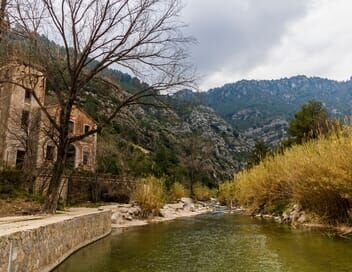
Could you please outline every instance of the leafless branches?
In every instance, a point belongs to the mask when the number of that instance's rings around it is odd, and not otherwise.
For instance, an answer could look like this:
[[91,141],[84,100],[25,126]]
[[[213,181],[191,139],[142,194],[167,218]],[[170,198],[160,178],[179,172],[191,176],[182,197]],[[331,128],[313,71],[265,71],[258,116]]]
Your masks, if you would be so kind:
[[[24,40],[27,59],[22,60],[27,63],[38,65],[47,81],[48,88],[55,96],[56,100],[60,107],[59,118],[54,118],[50,116],[45,104],[41,103],[32,90],[32,94],[58,135],[58,151],[52,180],[49,185],[49,194],[45,210],[53,212],[56,208],[61,178],[69,145],[99,131],[113,120],[123,108],[138,104],[153,105],[150,99],[165,91],[169,92],[183,86],[193,85],[194,76],[190,65],[187,61],[187,45],[193,40],[182,35],[183,24],[178,21],[179,13],[182,7],[179,0],[13,0],[11,16],[16,24],[16,30]],[[146,87],[132,94],[125,93],[120,101],[105,119],[97,128],[81,135],[70,135],[68,126],[72,110],[87,85],[94,80],[101,80],[104,84],[117,93],[123,92],[118,83],[104,79],[103,75],[105,69],[112,67],[131,73],[147,83]],[[24,85],[24,88],[31,89]]]
[[[193,83],[194,79],[190,64],[187,62],[186,45],[193,40],[183,36],[181,31],[184,26],[176,21],[181,7],[178,0],[71,0],[56,1],[52,0],[37,0],[33,1],[17,0],[18,21],[34,49],[36,60],[42,68],[48,79],[48,84],[54,93],[62,109],[61,122],[66,123],[69,118],[72,108],[85,86],[92,80],[100,78],[105,68],[112,67],[127,70],[147,82],[149,86],[136,94],[126,97],[107,119],[111,121],[122,108],[141,103],[144,98],[156,96],[163,91],[171,91],[181,86],[188,86]],[[47,41],[43,42],[38,34],[45,35],[60,45],[61,49],[48,45]],[[109,86],[117,92],[121,92],[117,83],[105,81]],[[79,138],[68,139],[71,142],[81,139],[84,135]],[[61,123],[54,126],[63,128]],[[25,12],[21,7],[26,6]],[[100,125],[97,130],[101,129]]]

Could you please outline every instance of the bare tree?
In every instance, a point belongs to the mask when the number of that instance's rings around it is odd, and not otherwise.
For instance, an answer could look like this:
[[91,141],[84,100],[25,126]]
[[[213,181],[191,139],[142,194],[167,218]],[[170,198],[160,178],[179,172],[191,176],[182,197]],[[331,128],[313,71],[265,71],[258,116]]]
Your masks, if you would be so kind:
[[6,34],[8,27],[8,15],[7,10],[9,5],[9,0],[1,0],[0,5],[0,43],[4,38],[4,37]]
[[[45,106],[39,100],[33,91],[32,94],[39,104],[41,109],[48,119],[58,135],[57,154],[53,169],[53,173],[49,186],[47,199],[43,208],[44,212],[55,213],[57,206],[60,185],[70,144],[98,132],[107,125],[126,107],[138,104],[155,105],[149,98],[155,98],[163,91],[171,91],[182,86],[189,86],[193,83],[194,79],[191,67],[187,61],[186,46],[193,40],[182,35],[183,25],[177,20],[182,7],[179,0],[23,0],[17,0],[16,13],[18,23],[32,53],[27,62],[34,62],[39,65],[47,80],[48,87],[55,96],[60,108],[58,121],[50,115]],[[119,103],[97,128],[81,135],[73,136],[69,134],[69,122],[73,106],[77,104],[77,100],[90,82],[98,80],[108,88],[118,93],[123,93],[118,84],[104,77],[104,70],[109,67],[113,67],[131,72],[147,83],[146,87],[132,94],[121,95]],[[58,44],[60,48],[52,44],[50,40]]]

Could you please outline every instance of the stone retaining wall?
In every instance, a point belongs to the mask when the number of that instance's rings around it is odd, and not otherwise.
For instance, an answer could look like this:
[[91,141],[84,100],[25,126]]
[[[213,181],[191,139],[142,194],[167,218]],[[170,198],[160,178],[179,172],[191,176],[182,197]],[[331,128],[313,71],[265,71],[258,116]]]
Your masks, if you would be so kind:
[[96,211],[93,212],[70,215],[58,215],[51,218],[43,219],[38,220],[18,228],[14,227],[11,231],[0,231],[0,272],[5,272],[50,271],[77,250],[107,235],[111,232],[111,211]]

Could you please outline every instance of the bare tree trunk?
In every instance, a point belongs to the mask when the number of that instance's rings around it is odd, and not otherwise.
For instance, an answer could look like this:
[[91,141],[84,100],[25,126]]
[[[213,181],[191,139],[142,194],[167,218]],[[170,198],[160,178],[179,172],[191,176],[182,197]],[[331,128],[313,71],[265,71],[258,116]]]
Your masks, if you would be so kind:
[[[104,127],[109,126],[123,109],[135,105],[155,106],[159,104],[158,95],[164,91],[171,92],[181,88],[194,86],[194,80],[193,69],[189,62],[186,45],[194,40],[190,37],[186,37],[181,33],[185,25],[178,20],[182,6],[180,0],[140,0],[136,1],[124,0],[113,1],[109,0],[67,0],[63,1],[49,0],[25,0],[13,1],[17,3],[14,17],[21,30],[21,34],[33,49],[35,62],[40,67],[48,87],[54,94],[61,111],[59,120],[55,116],[51,116],[45,104],[31,91],[40,108],[57,134],[57,156],[49,186],[47,199],[42,211],[54,213],[56,209],[59,196],[61,181],[64,171],[68,148],[72,144],[98,132]],[[100,82],[119,99],[113,109],[105,112],[103,120],[93,129],[78,135],[68,135],[68,127],[73,106],[77,104],[78,100],[91,82]],[[104,77],[103,72],[112,65],[117,65],[117,69],[122,68],[149,84],[134,93],[129,93],[122,90],[120,84]],[[53,46],[44,43],[40,37],[48,33],[55,38],[54,42],[63,46],[63,50],[58,50]],[[0,3],[6,3],[11,0],[0,0]],[[39,27],[44,23],[45,28]]]
[[0,11],[0,43],[3,40],[6,32],[7,27],[6,24],[6,9],[8,2],[8,0],[1,0]]
[[49,183],[49,189],[48,187],[47,197],[43,207],[42,211],[46,213],[55,213],[58,203],[60,195],[60,190],[62,178],[64,172],[66,161],[66,143],[61,141],[59,147],[58,145],[57,157],[53,170],[53,174]]

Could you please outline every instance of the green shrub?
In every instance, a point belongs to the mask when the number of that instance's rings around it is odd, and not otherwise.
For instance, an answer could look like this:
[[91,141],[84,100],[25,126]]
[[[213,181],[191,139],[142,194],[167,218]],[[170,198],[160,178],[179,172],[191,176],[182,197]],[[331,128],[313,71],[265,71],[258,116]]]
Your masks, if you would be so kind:
[[15,169],[5,169],[1,171],[0,172],[0,184],[10,184],[14,186],[19,187],[23,185],[24,179],[23,172],[19,170]]
[[214,189],[210,189],[210,196],[213,198],[217,198],[218,196],[219,191],[218,190],[217,188],[212,188]]
[[173,201],[181,199],[182,197],[186,197],[190,195],[189,194],[185,187],[181,183],[177,182],[176,182],[171,186],[170,191],[170,197]]
[[163,179],[159,179],[152,176],[145,178],[140,180],[137,184],[135,190],[132,194],[131,199],[140,205],[142,212],[142,216],[145,217],[156,215],[159,215],[161,209],[165,203],[165,192],[164,183]]
[[19,170],[15,169],[5,169],[0,172],[0,195],[5,195],[9,197],[15,197],[22,191],[23,191],[24,184],[23,172]]
[[290,204],[288,200],[280,200],[282,201],[277,201],[273,203],[270,203],[266,204],[264,208],[263,207],[263,212],[266,214],[280,215],[284,214],[282,213],[287,210]]
[[203,185],[200,183],[195,183],[197,184],[193,185],[193,193],[196,200],[201,201],[206,201],[210,200],[211,197],[213,192],[208,187]]

